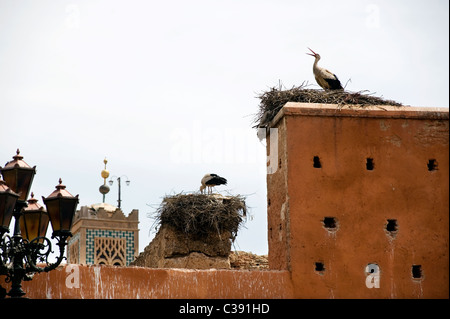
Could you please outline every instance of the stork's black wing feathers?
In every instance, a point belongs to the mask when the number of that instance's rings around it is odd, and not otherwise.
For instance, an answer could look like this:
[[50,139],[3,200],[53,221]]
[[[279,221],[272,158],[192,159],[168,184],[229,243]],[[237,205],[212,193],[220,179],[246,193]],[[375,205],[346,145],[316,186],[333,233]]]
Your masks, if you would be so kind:
[[324,79],[329,85],[330,86],[330,90],[336,90],[343,89],[343,88],[339,80],[335,74],[333,74],[335,78],[336,79],[324,78]]
[[227,184],[227,180],[226,179],[215,174],[210,174],[211,178],[207,181],[204,183],[207,185],[225,185]]

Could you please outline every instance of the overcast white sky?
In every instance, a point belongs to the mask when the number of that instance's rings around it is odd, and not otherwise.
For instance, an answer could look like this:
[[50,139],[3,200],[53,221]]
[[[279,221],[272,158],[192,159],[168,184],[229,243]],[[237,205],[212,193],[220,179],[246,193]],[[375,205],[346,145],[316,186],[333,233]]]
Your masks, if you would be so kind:
[[[261,254],[267,253],[265,151],[251,126],[259,101],[255,96],[280,82],[288,88],[306,81],[315,84],[312,72],[313,58],[305,54],[308,46],[322,55],[321,65],[336,73],[350,91],[369,90],[377,95],[413,106],[449,107],[449,2],[445,0],[409,1],[303,1],[299,0],[147,1],[102,0],[94,1],[30,1],[0,0],[0,166],[10,160],[18,147],[28,164],[38,166],[32,189],[40,200],[52,192],[60,177],[73,195],[80,194],[80,206],[102,202],[98,188],[104,182],[100,175],[106,156],[111,175],[129,177],[131,186],[122,186],[122,206],[126,215],[134,208],[140,211],[140,252],[155,235],[149,230],[153,222],[147,215],[154,212],[165,195],[198,190],[202,176],[210,172],[227,177],[228,187],[217,187],[219,192],[245,195],[253,217],[239,233],[234,248]],[[105,200],[111,204],[117,204],[117,182]]]

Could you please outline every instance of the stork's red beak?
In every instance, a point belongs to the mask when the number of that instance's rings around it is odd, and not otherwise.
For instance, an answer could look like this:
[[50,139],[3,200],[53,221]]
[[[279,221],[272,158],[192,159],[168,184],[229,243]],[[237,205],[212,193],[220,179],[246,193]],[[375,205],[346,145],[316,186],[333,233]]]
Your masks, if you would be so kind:
[[314,56],[315,57],[317,53],[315,53],[312,49],[308,48],[313,54],[309,53],[305,53],[308,55]]

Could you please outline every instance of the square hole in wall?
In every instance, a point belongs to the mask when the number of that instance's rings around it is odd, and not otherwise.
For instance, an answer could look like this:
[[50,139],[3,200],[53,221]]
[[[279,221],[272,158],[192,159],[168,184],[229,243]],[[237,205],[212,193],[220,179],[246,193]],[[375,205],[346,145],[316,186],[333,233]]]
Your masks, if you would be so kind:
[[323,272],[325,270],[324,263],[322,262],[315,262],[315,271],[319,272]]
[[323,222],[324,227],[330,230],[335,230],[337,226],[337,222],[335,217],[325,217],[322,222]]
[[373,158],[367,158],[366,161],[366,169],[369,170],[373,170],[374,168],[374,163]]
[[367,274],[375,274],[380,272],[380,268],[378,264],[374,263],[369,263],[365,268],[366,275]]
[[396,219],[387,219],[386,230],[389,232],[396,232],[398,230],[398,226],[397,221]]
[[421,265],[412,265],[412,276],[414,279],[418,279],[422,278],[422,270]]
[[318,156],[314,156],[313,159],[313,167],[316,168],[321,168],[321,164],[320,159]]
[[428,166],[428,171],[432,171],[437,170],[437,161],[435,159],[431,159],[428,161],[427,168]]

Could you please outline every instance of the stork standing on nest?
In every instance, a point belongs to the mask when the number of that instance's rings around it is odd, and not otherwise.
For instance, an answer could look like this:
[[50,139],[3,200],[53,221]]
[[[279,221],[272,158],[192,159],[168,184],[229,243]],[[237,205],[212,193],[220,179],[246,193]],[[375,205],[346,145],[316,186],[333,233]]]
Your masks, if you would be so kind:
[[318,62],[321,58],[319,54],[308,48],[312,53],[305,53],[314,57],[315,57],[315,61],[313,65],[313,71],[315,78],[317,82],[323,89],[328,90],[339,90],[343,89],[343,88],[339,80],[336,75],[324,68],[317,66]]
[[227,180],[225,178],[221,177],[216,174],[207,174],[202,178],[201,182],[200,191],[203,194],[205,188],[208,188],[208,194],[212,194],[212,187],[219,185],[225,185],[227,184]]

